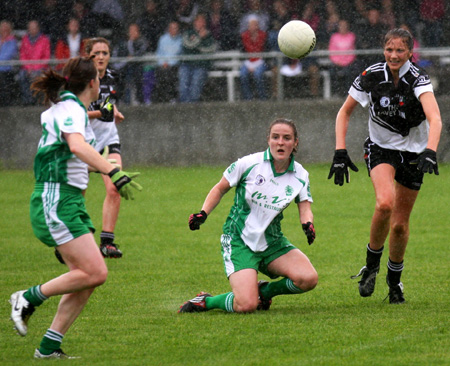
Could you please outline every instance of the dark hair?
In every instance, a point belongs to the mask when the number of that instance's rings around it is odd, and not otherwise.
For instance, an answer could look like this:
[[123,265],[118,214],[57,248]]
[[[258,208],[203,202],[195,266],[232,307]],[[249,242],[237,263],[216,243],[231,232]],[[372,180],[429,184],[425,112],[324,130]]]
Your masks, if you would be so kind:
[[108,46],[109,52],[110,54],[111,52],[111,47],[110,43],[106,38],[100,37],[95,37],[87,40],[85,44],[85,52],[88,56],[90,54],[92,50],[94,45],[97,43],[104,43]]
[[[297,140],[298,138],[298,133],[297,128],[293,121],[289,119],[285,118],[276,118],[269,126],[267,136],[269,139],[271,131],[273,127],[274,126],[278,124],[284,124],[289,126],[292,128],[294,135],[294,140]],[[295,146],[293,152],[296,153],[297,151],[297,146]]]
[[409,31],[405,29],[401,28],[396,28],[387,32],[384,38],[384,47],[391,39],[396,38],[401,38],[406,45],[412,53],[414,46],[414,41],[413,37]]
[[76,57],[69,60],[64,66],[62,75],[51,69],[47,70],[31,84],[30,88],[33,92],[34,96],[41,93],[44,94],[44,103],[47,104],[51,101],[51,102],[55,103],[59,101],[59,93],[62,88],[71,92],[76,95],[80,94],[86,87],[90,81],[96,79],[98,72],[92,59],[84,57]]

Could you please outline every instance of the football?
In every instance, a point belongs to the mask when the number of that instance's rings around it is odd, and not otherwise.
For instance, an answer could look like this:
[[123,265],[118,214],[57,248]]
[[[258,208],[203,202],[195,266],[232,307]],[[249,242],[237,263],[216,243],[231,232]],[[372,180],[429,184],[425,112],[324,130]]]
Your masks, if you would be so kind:
[[285,24],[280,30],[278,36],[278,44],[281,51],[288,57],[294,59],[300,59],[305,57],[314,49],[316,42],[316,38],[314,30],[305,22],[298,20],[292,20]]

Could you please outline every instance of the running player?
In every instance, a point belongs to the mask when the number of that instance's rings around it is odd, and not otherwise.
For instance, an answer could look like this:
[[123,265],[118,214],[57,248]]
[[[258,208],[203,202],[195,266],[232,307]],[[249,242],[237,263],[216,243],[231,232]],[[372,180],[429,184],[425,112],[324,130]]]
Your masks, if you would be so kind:
[[[118,83],[117,75],[109,66],[111,51],[109,42],[105,38],[100,37],[88,39],[85,48],[86,55],[93,57],[100,77],[100,92],[99,99],[94,102],[89,106],[88,115],[97,140],[96,150],[103,154],[104,147],[108,146],[110,159],[115,159],[118,165],[122,167],[121,150],[120,141],[116,125],[123,121],[124,117],[117,107],[118,93],[116,88]],[[106,196],[103,205],[102,232],[100,234],[100,249],[103,257],[118,258],[122,257],[122,252],[114,242],[115,237],[114,232],[118,218],[121,200],[120,196],[108,176],[103,176],[106,192]]]
[[[10,300],[12,307],[11,318],[18,333],[23,337],[27,334],[29,318],[37,307],[50,297],[62,295],[57,312],[51,325],[34,354],[34,358],[70,358],[60,349],[63,337],[83,309],[95,288],[103,284],[107,277],[107,268],[93,237],[94,227],[86,210],[83,192],[87,187],[89,177],[88,170],[97,171],[109,176],[115,187],[124,196],[130,195],[130,186],[141,190],[140,186],[130,179],[136,174],[122,172],[99,154],[92,146],[96,140],[87,116],[87,108],[92,101],[98,99],[99,85],[98,72],[92,59],[79,57],[69,60],[63,71],[63,76],[52,70],[47,71],[33,83],[31,87],[35,94],[43,94],[46,102],[54,103],[49,109],[41,114],[42,133],[34,163],[34,171],[36,182],[30,205],[31,224],[35,235],[49,247],[57,247],[62,258],[69,268],[68,272],[43,284],[12,294]],[[61,88],[65,89],[59,94]]]
[[426,72],[412,62],[413,38],[406,29],[393,29],[386,34],[384,40],[384,50],[385,62],[375,64],[369,67],[356,78],[349,91],[349,95],[338,113],[336,121],[336,150],[328,179],[334,177],[335,184],[343,185],[345,177],[348,184],[348,166],[357,172],[357,168],[351,161],[347,153],[345,139],[351,114],[358,104],[369,108],[369,137],[365,140],[364,151],[366,164],[375,190],[376,204],[370,231],[370,241],[367,246],[366,263],[356,277],[362,276],[359,285],[360,295],[364,297],[371,296],[374,291],[376,279],[385,242],[389,233],[389,253],[387,278],[389,302],[393,304],[404,303],[403,285],[400,279],[404,266],[403,262],[409,235],[409,218],[423,181],[424,172],[439,174],[436,153],[440,137],[442,125],[440,113],[429,77]]
[[[225,271],[230,283],[232,291],[215,297],[204,291],[180,307],[179,313],[205,311],[218,308],[228,312],[252,312],[256,310],[268,310],[274,296],[285,294],[299,294],[313,289],[317,284],[318,276],[316,271],[305,254],[291,244],[281,231],[281,223],[284,209],[293,201],[297,204],[301,223],[309,244],[313,243],[315,237],[308,172],[298,163],[294,161],[294,154],[297,150],[299,140],[295,124],[289,119],[276,119],[270,126],[268,136],[269,148],[265,151],[246,156],[231,164],[225,171],[222,178],[210,191],[200,212],[189,216],[189,228],[196,231],[219,203],[221,199],[232,187],[236,187],[234,204],[224,225],[221,240]],[[281,280],[270,282],[262,280],[258,282],[258,271],[273,279],[282,276]]]

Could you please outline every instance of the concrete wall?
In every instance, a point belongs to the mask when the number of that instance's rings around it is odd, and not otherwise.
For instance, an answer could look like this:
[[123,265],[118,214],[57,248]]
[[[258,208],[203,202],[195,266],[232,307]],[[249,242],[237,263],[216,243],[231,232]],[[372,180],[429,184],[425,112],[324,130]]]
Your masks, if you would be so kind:
[[[231,104],[225,102],[203,103],[193,105],[165,104],[137,107],[120,107],[126,119],[119,127],[122,145],[123,159],[126,166],[135,165],[157,165],[178,166],[201,165],[227,165],[237,158],[252,152],[261,151],[267,148],[266,137],[268,124],[277,117],[284,117],[292,119],[296,122],[300,135],[300,148],[296,158],[301,162],[307,163],[318,162],[331,162],[334,150],[334,123],[336,114],[342,103],[341,99],[328,101],[303,99],[283,102],[242,102]],[[0,168],[17,169],[28,169],[32,167],[33,159],[41,133],[39,117],[43,107],[13,108],[0,108]],[[353,161],[363,161],[362,145],[367,134],[367,111],[358,106],[352,118],[347,138],[348,149]],[[438,155],[440,159],[450,160],[449,147],[445,144],[450,144],[449,126],[443,132]],[[444,125],[450,123],[450,97],[438,97]]]

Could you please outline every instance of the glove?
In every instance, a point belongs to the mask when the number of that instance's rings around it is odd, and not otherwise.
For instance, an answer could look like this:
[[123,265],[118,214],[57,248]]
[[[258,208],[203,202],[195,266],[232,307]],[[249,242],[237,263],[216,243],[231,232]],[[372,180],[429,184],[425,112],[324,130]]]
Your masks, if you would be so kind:
[[198,230],[200,229],[200,225],[204,223],[206,220],[208,215],[207,214],[205,211],[201,210],[200,213],[191,214],[189,218],[189,226],[190,230]]
[[437,160],[436,156],[436,152],[432,150],[427,148],[420,154],[416,160],[412,161],[411,160],[411,164],[417,164],[417,169],[422,172],[425,173],[430,173],[430,174],[434,172],[437,175],[439,175]]
[[353,171],[358,172],[359,170],[353,163],[349,157],[346,149],[339,149],[335,151],[335,152],[329,174],[328,179],[330,179],[335,174],[334,183],[341,186],[344,184],[344,175],[348,184],[349,182],[349,174],[348,167],[350,167]]
[[311,245],[314,241],[316,236],[314,227],[313,223],[309,222],[306,223],[301,225],[304,232],[307,237],[308,244]]
[[110,97],[108,96],[105,100],[100,106],[100,111],[102,115],[100,119],[101,120],[107,122],[112,122],[114,119],[114,106],[112,102],[110,101]]
[[132,192],[131,187],[140,191],[142,190],[142,187],[137,183],[131,180],[141,174],[139,172],[133,173],[129,173],[122,171],[118,168],[115,168],[108,174],[119,193],[123,197],[127,200],[134,200],[134,196]]

